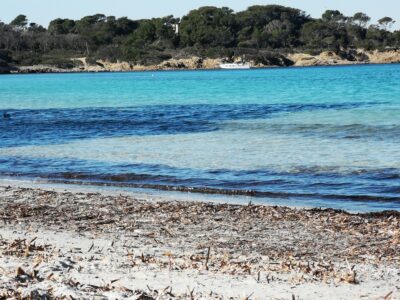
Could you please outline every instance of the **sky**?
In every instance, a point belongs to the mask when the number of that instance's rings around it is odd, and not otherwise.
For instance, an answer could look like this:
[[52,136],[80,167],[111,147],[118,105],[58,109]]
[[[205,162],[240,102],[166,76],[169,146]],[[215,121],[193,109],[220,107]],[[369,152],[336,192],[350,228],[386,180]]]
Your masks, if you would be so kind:
[[259,5],[276,4],[298,8],[305,11],[313,17],[320,17],[323,12],[328,9],[337,9],[346,15],[350,16],[359,11],[367,13],[371,17],[373,22],[384,16],[389,16],[397,21],[396,29],[400,29],[400,0],[285,0],[265,1],[267,0],[211,0],[70,0],[66,1],[60,0],[1,0],[0,20],[7,23],[11,21],[16,15],[21,14],[27,15],[30,22],[34,22],[46,26],[52,20],[59,17],[64,18],[79,19],[84,16],[99,13],[119,17],[126,16],[132,19],[138,19],[156,17],[162,17],[171,14],[178,17],[185,15],[189,10],[204,6],[226,6],[238,11],[244,10],[249,6],[257,4]]

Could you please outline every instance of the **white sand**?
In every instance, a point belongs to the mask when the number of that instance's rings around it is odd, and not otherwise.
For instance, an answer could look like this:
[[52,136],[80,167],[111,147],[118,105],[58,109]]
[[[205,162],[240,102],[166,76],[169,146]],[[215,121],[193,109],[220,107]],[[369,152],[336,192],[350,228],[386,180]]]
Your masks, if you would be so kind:
[[[54,274],[51,280],[30,285],[24,293],[37,289],[47,290],[52,287],[56,296],[70,296],[77,298],[95,296],[64,284],[70,280],[86,285],[104,286],[108,285],[135,290],[150,291],[147,289],[162,291],[168,287],[172,287],[173,294],[185,296],[194,290],[196,295],[207,298],[215,298],[208,295],[217,295],[225,299],[232,298],[245,298],[251,295],[251,299],[291,299],[293,294],[298,299],[377,299],[393,292],[390,299],[400,299],[399,289],[400,280],[399,269],[377,268],[373,266],[359,266],[363,273],[371,275],[364,277],[360,283],[355,285],[343,283],[332,284],[314,283],[295,284],[290,282],[290,278],[301,274],[274,275],[280,279],[268,284],[265,278],[266,274],[261,274],[261,281],[257,281],[257,275],[239,276],[213,273],[206,270],[178,270],[160,269],[150,264],[136,267],[132,267],[127,256],[127,250],[132,251],[133,255],[140,256],[142,252],[153,255],[164,251],[161,247],[148,248],[133,244],[130,248],[123,245],[127,243],[132,244],[129,238],[123,237],[90,237],[67,231],[61,232],[54,232],[42,229],[19,228],[9,228],[3,225],[0,231],[2,240],[12,241],[18,238],[30,240],[37,237],[36,244],[40,245],[47,244],[53,253],[35,269],[45,277]],[[27,273],[32,272],[36,257],[18,258],[3,255],[0,259],[1,271],[0,286],[13,286],[11,278],[15,277],[17,268],[21,267]],[[124,291],[102,292],[102,296],[113,298],[120,298],[124,297]]]

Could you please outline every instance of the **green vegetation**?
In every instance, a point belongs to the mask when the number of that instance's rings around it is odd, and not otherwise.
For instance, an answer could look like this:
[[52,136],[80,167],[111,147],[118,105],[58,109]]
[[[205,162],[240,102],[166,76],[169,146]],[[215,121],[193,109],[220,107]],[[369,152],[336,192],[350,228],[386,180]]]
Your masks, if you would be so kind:
[[236,13],[229,8],[203,7],[191,11],[181,19],[171,16],[141,20],[131,20],[127,18],[117,18],[100,14],[85,17],[79,20],[57,19],[51,21],[47,29],[37,24],[29,22],[26,16],[20,15],[8,24],[0,22],[0,62],[2,66],[9,64],[18,65],[51,64],[67,68],[74,67],[69,58],[86,56],[91,61],[102,59],[111,61],[122,60],[133,63],[154,64],[173,57],[180,58],[194,55],[204,57],[228,57],[244,55],[260,62],[267,62],[286,65],[282,54],[290,52],[303,52],[316,53],[328,50],[337,52],[357,48],[376,50],[392,49],[400,47],[400,31],[391,31],[395,21],[389,17],[384,17],[376,24],[370,24],[370,18],[361,12],[349,17],[336,10],[328,10],[318,19],[312,18],[301,10],[275,5],[253,6],[244,11]]

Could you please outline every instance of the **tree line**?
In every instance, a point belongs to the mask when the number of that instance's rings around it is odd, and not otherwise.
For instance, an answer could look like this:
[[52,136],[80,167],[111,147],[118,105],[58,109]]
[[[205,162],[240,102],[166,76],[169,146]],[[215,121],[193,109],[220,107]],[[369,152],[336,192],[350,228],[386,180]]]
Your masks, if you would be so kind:
[[203,7],[191,11],[181,18],[170,16],[160,18],[133,20],[126,17],[118,18],[101,14],[84,17],[80,20],[64,19],[58,18],[50,22],[47,28],[35,23],[30,23],[26,15],[20,15],[8,24],[0,22],[0,64],[30,65],[39,64],[51,64],[66,68],[74,66],[70,58],[86,56],[92,62],[101,59],[113,61],[120,60],[144,64],[155,64],[173,57],[178,58],[193,55],[204,57],[228,57],[246,55],[261,60],[266,59],[266,53],[281,53],[295,52],[316,53],[327,50],[339,52],[345,49],[361,48],[369,50],[381,50],[398,48],[400,44],[400,30],[392,31],[395,20],[386,16],[373,25],[369,16],[361,12],[348,17],[336,10],[328,10],[319,18],[312,18],[302,10],[276,5],[257,5],[236,13],[228,7]]

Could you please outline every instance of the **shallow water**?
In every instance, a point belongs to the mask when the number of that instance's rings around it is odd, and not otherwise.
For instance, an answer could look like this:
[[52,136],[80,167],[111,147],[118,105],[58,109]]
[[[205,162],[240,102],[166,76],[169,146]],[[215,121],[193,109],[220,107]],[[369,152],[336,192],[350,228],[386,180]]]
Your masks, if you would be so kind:
[[270,199],[308,200],[314,205],[325,206],[329,203],[340,203],[343,208],[349,203],[357,201],[366,206],[400,209],[400,65],[299,68],[232,71],[196,71],[84,74],[9,75],[0,77],[0,111],[7,111],[12,118],[0,120],[0,175],[30,178],[45,178],[59,181],[88,182],[124,186],[253,196],[261,201]]

